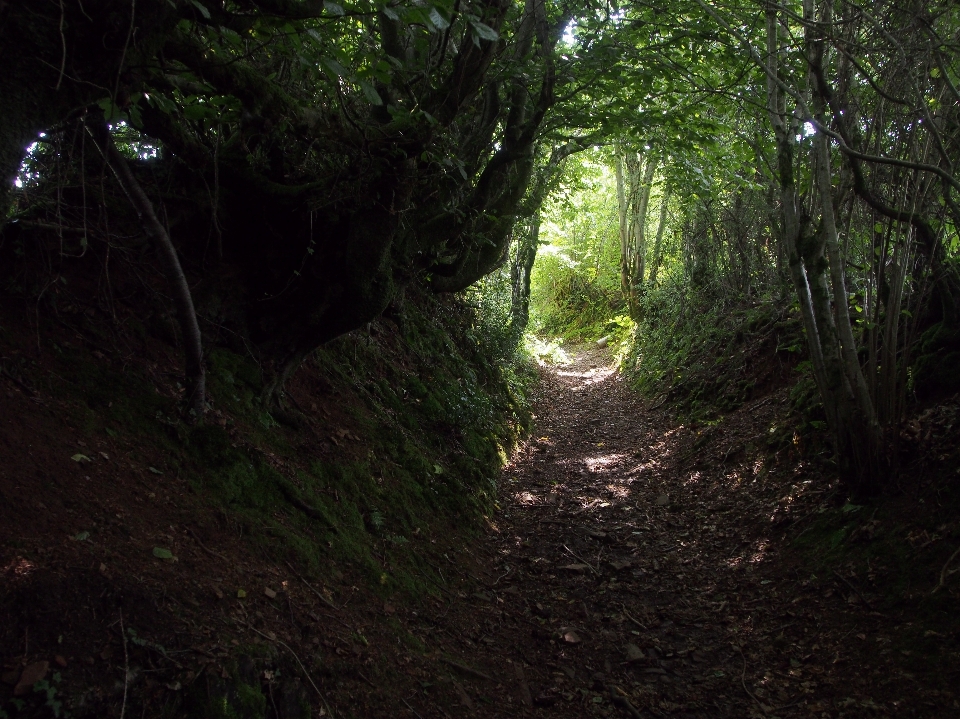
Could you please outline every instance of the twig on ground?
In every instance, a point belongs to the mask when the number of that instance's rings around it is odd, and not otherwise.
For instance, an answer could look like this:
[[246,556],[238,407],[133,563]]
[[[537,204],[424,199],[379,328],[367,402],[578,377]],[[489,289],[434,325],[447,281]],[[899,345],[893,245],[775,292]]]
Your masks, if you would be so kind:
[[631,703],[623,691],[614,685],[606,685],[611,698],[611,703],[615,706],[626,711],[629,715],[635,719],[644,719],[643,714],[635,707]]
[[596,569],[588,562],[570,549],[566,545],[562,545],[566,551],[579,560],[585,564],[595,575],[600,576],[600,572]]
[[187,527],[187,532],[205,553],[225,561],[229,561],[224,556],[206,547],[196,534],[191,528]]
[[21,380],[15,376],[0,363],[0,374],[4,375],[18,386],[22,390],[32,397],[36,397],[39,396],[38,392]]
[[490,681],[494,681],[492,677],[485,673],[453,660],[441,656],[440,660],[445,663],[469,675]]
[[120,719],[124,719],[128,692],[129,676],[129,661],[127,641],[123,622],[122,609],[120,611],[120,627],[124,652],[124,657],[125,661],[124,668],[124,678],[123,697],[120,715]]
[[[737,647],[743,660],[743,669],[741,677],[741,683],[745,692],[755,701],[763,713],[768,715],[772,715],[789,708],[796,706],[799,702],[796,697],[789,703],[775,707],[771,707],[764,704],[746,687],[745,676],[747,664],[746,659],[741,647]],[[791,677],[780,672],[774,672],[780,675],[793,679],[797,678]]]
[[374,689],[379,689],[379,687],[375,684],[362,672],[358,670],[357,673],[363,681],[364,681]]
[[949,566],[952,562],[960,553],[960,547],[958,547],[948,559],[942,568],[937,586],[931,591],[931,595],[935,593],[945,585],[946,577],[954,572],[947,572]]
[[649,631],[648,627],[643,624],[631,615],[629,613],[626,609],[625,605],[621,603],[623,613],[626,617],[640,628],[646,631]]
[[402,698],[401,699],[403,702],[418,719],[422,719],[422,718],[416,711],[407,701],[406,699]]
[[323,595],[310,584],[297,572],[289,562],[286,562],[287,565],[293,572],[304,584],[310,590],[323,602],[334,610],[340,611],[341,608],[339,607],[331,600]]
[[872,606],[857,588],[849,581],[841,575],[836,571],[836,570],[832,570],[833,574],[847,585],[860,599],[868,609],[872,610]]
[[242,621],[240,623],[269,641],[273,641],[285,648],[293,657],[303,672],[305,677],[315,691],[330,716],[334,715],[323,694],[314,682],[311,676],[297,654],[296,654],[291,647],[281,640],[273,638],[257,629],[250,624]]
[[746,684],[745,679],[747,664],[746,658],[743,652],[742,647],[738,646],[737,648],[743,660],[743,667],[741,677],[741,683],[743,688],[746,693],[760,708],[765,713],[769,712],[769,708],[758,699],[749,689]]
[[513,666],[515,666],[515,672],[520,685],[520,700],[527,709],[533,709],[533,702],[532,695],[521,664],[518,663]]

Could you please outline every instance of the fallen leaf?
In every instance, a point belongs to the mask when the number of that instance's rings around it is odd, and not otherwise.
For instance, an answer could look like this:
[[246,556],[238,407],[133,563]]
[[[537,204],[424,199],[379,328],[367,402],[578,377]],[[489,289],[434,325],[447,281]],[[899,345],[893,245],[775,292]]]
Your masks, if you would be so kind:
[[55,655],[54,662],[59,666],[63,668],[67,667],[67,660],[61,655]]
[[628,662],[642,661],[646,659],[644,651],[634,644],[630,643],[626,645],[625,650]]
[[90,534],[88,531],[82,531],[77,534],[72,536],[71,538],[76,541],[83,541],[89,538]]
[[237,597],[240,598],[244,598],[248,595],[244,589],[238,589],[237,593]]
[[151,472],[158,475],[162,475],[163,473],[162,471],[154,467],[150,466],[149,465],[148,470]]
[[384,612],[389,615],[390,615],[394,614],[396,610],[394,606],[388,603],[385,603],[383,607]]
[[669,498],[667,494],[661,494],[657,497],[656,504],[659,506],[665,506],[669,504]]
[[584,564],[575,563],[573,564],[566,565],[559,567],[559,569],[577,572],[582,572],[588,569],[588,565]]
[[153,556],[160,559],[167,560],[173,560],[175,557],[169,549],[158,547],[154,547],[152,551]]
[[454,681],[453,683],[456,691],[459,696],[462,705],[466,708],[472,710],[474,705],[468,694],[467,694],[465,690],[458,682]]
[[564,641],[570,644],[577,644],[582,641],[578,634],[572,630],[564,633],[563,636]]
[[33,686],[36,683],[44,678],[49,668],[49,661],[40,661],[28,665],[23,671],[18,682],[15,687],[13,692],[14,696],[21,696],[27,693]]
[[268,587],[264,589],[264,593],[267,597],[272,599],[276,598],[277,594],[277,592]]
[[92,462],[91,458],[81,453],[77,453],[72,456],[71,459],[76,462],[80,463],[85,462]]

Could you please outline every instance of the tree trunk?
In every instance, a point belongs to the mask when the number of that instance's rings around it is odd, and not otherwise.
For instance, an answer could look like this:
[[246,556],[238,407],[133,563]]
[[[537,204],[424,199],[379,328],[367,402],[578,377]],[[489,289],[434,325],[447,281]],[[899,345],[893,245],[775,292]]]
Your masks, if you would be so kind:
[[[886,474],[882,448],[882,433],[871,396],[859,362],[848,305],[848,296],[834,208],[829,140],[822,131],[813,136],[813,163],[820,207],[822,243],[826,252],[836,320],[829,312],[829,297],[825,298],[826,322],[835,327],[839,358],[835,359],[843,368],[845,382],[836,389],[843,394],[840,402],[844,413],[842,432],[848,435],[856,492],[866,495],[875,493]],[[832,24],[832,0],[825,0],[821,23],[814,26],[812,8],[806,30],[807,55],[811,64],[810,80],[813,91],[813,106],[817,121],[825,127],[825,88],[820,86],[824,76],[813,69],[825,67],[825,44],[818,28]],[[834,350],[831,346],[829,353],[831,358]]]
[[[799,200],[793,172],[793,137],[795,130],[791,127],[777,82],[779,47],[777,32],[778,21],[775,6],[767,9],[767,80],[768,112],[776,139],[784,245],[788,259],[791,279],[798,297],[816,383],[834,439],[836,452],[844,479],[857,494],[869,494],[875,487],[877,454],[874,450],[879,449],[869,416],[865,417],[856,400],[856,379],[850,375],[841,355],[840,334],[831,309],[830,287],[827,278],[829,264],[825,255],[836,233],[828,164],[818,160],[822,225],[815,237],[801,221],[798,209]],[[835,299],[845,305],[847,301],[845,291]],[[805,8],[807,19],[812,20],[809,1]],[[818,145],[814,152],[823,153],[823,148]]]
[[145,233],[157,253],[162,270],[169,284],[176,309],[184,345],[186,400],[186,408],[191,421],[202,420],[205,397],[205,374],[203,364],[201,335],[190,288],[169,235],[157,217],[152,204],[131,170],[125,158],[120,154],[105,123],[91,126],[92,133],[103,151],[108,163],[139,217]]
[[529,321],[529,312],[531,285],[531,274],[539,246],[540,215],[538,211],[528,221],[528,226],[518,242],[517,253],[511,266],[511,306],[510,317],[511,333],[519,340],[526,328]]
[[655,240],[649,275],[647,282],[648,286],[652,288],[656,286],[657,278],[662,261],[663,253],[663,249],[662,242],[667,222],[668,208],[672,192],[672,189],[668,184],[661,199],[661,204],[657,232]]
[[621,291],[627,303],[631,317],[639,318],[639,296],[644,282],[646,247],[646,215],[658,159],[655,155],[649,154],[644,165],[644,157],[633,150],[624,150],[618,147],[615,169],[616,169],[621,248]]

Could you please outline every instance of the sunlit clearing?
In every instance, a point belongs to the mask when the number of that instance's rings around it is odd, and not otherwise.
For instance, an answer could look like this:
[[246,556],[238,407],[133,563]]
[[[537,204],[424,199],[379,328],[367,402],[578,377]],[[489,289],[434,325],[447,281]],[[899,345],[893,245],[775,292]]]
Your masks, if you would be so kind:
[[524,343],[527,353],[534,357],[540,366],[544,366],[548,364],[557,365],[568,365],[573,362],[569,355],[561,346],[559,340],[555,339],[543,339],[531,334],[527,334],[524,338]]

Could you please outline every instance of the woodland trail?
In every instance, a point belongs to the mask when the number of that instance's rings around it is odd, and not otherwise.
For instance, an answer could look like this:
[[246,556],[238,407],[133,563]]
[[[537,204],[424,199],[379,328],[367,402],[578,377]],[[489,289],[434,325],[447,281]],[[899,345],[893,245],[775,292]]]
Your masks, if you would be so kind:
[[782,388],[742,411],[713,458],[701,458],[696,433],[674,426],[664,414],[645,409],[603,352],[580,350],[570,365],[545,369],[536,402],[535,434],[503,473],[498,514],[472,553],[473,567],[452,561],[447,572],[460,572],[463,584],[445,610],[415,618],[407,627],[423,639],[432,658],[421,670],[410,664],[408,674],[440,682],[424,682],[397,707],[406,716],[683,717],[800,717],[953,716],[951,692],[926,691],[889,648],[894,620],[871,609],[868,590],[857,588],[858,578],[803,576],[779,559],[774,536],[783,485],[763,486],[764,472],[737,463],[737,447],[769,429],[774,405],[786,399]]

